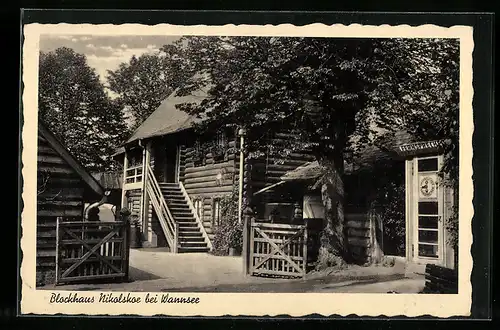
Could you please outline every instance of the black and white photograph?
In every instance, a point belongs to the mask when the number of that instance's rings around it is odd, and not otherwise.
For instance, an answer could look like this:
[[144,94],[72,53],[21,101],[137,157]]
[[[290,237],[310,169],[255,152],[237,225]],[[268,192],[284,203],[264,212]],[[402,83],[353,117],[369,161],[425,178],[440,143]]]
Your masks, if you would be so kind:
[[[219,297],[238,297],[233,294],[309,294],[318,306],[342,297],[354,307],[362,300],[375,306],[380,299],[391,299],[395,309],[422,301],[421,308],[430,303],[470,298],[471,181],[472,138],[472,78],[463,71],[471,69],[471,35],[466,27],[425,29],[407,27],[408,36],[395,29],[392,37],[378,37],[376,28],[330,31],[325,34],[269,33],[239,34],[234,30],[202,34],[180,29],[170,34],[155,27],[135,26],[50,26],[34,26],[34,47],[25,69],[33,69],[32,86],[25,79],[25,96],[31,103],[23,111],[36,113],[24,126],[25,153],[32,163],[23,170],[34,179],[29,184],[36,196],[23,195],[25,206],[32,202],[35,210],[23,215],[24,244],[23,277],[51,312],[60,307],[86,309],[91,296],[96,313],[123,313],[129,303],[149,303],[158,315],[167,303],[183,309]],[[373,313],[380,313],[384,306],[376,306]]]

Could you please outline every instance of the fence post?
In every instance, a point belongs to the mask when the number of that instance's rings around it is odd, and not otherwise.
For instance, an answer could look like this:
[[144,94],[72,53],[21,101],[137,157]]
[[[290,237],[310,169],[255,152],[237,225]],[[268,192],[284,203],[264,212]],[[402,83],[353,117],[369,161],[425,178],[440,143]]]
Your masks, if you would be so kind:
[[303,277],[305,278],[307,273],[308,255],[308,219],[306,218],[304,218],[304,224],[303,253]]
[[120,219],[123,224],[122,231],[123,229],[123,240],[124,238],[123,247],[123,252],[122,256],[123,260],[122,259],[123,270],[125,274],[125,280],[128,281],[129,279],[129,259],[131,238],[130,231],[130,219],[129,217],[131,213],[125,206],[120,209]]
[[243,245],[242,249],[243,261],[243,273],[248,276],[249,270],[250,254],[252,247],[249,245],[250,237],[253,233],[250,231],[252,230],[251,225],[251,217],[253,213],[250,207],[246,207],[244,211],[244,215],[243,217],[244,221],[243,228]]

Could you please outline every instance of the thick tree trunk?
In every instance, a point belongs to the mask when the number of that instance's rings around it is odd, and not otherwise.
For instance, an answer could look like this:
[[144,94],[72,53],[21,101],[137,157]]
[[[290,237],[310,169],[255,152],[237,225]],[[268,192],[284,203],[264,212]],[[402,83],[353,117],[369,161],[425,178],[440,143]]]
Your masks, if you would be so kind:
[[[342,177],[343,167],[343,161],[339,156],[336,161],[328,160],[320,160],[320,164],[325,168],[325,174],[320,182],[321,186],[321,192],[323,204],[325,211],[325,219],[324,228],[321,234],[321,243],[317,267],[319,270],[331,267],[341,267],[345,264],[346,252],[344,230],[344,190]],[[340,166],[335,165],[340,163]]]

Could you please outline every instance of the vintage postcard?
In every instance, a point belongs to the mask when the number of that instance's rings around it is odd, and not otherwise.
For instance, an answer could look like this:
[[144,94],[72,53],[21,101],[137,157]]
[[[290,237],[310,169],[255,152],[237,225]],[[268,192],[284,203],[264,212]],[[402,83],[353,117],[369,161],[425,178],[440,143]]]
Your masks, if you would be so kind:
[[472,181],[472,61],[472,27],[331,25],[228,25],[222,26],[30,24],[24,26],[22,73],[23,147],[21,302],[21,314],[184,316],[374,316],[469,316],[471,297],[473,186]]

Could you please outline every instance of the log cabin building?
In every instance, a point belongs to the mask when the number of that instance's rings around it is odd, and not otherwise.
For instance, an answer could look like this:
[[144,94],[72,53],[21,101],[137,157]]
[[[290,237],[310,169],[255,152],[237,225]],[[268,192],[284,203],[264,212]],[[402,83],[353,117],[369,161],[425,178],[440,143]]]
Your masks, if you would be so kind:
[[56,246],[56,226],[57,218],[61,218],[65,221],[83,221],[85,203],[94,203],[102,200],[106,192],[99,183],[71,154],[67,149],[50,131],[45,124],[39,121],[38,128],[37,182],[37,214],[36,279],[37,285],[53,284],[55,280]]
[[[221,221],[220,199],[231,194],[238,194],[240,214],[244,203],[249,201],[256,218],[277,222],[290,223],[299,209],[303,218],[321,220],[324,216],[319,191],[309,191],[307,182],[316,177],[301,178],[304,170],[313,172],[318,165],[312,155],[306,151],[295,153],[277,163],[267,157],[248,160],[239,148],[249,136],[236,127],[223,127],[209,136],[197,136],[192,129],[192,125],[200,120],[176,108],[176,104],[200,102],[206,94],[196,92],[192,95],[180,97],[173,94],[163,101],[157,110],[144,121],[115,156],[124,163],[123,176],[122,205],[128,206],[133,215],[142,225],[145,246],[156,247],[168,246],[173,253],[192,252],[207,252],[211,250],[214,231]],[[373,176],[372,165],[390,159],[394,166],[391,170],[400,171],[405,178],[405,243],[405,256],[409,262],[429,262],[453,267],[453,252],[446,244],[446,236],[442,220],[448,213],[450,191],[436,186],[436,174],[442,162],[440,141],[426,143],[412,143],[399,134],[392,142],[391,148],[382,150],[369,146],[357,159],[346,165],[345,231],[349,250],[358,263],[379,261],[384,252],[383,235],[383,220],[373,215],[366,194],[370,189],[364,178]],[[287,139],[286,134],[276,133],[276,138]]]

